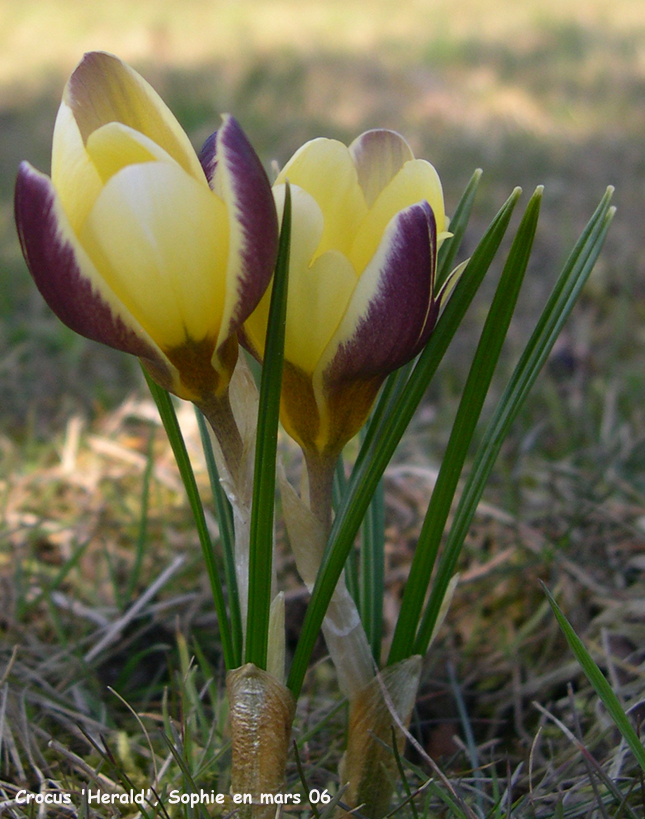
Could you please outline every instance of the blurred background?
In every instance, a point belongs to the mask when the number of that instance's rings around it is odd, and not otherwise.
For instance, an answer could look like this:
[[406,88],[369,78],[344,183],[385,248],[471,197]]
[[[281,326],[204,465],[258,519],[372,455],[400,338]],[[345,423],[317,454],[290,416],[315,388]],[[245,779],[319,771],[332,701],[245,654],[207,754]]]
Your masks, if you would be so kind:
[[[282,164],[303,141],[322,134],[349,142],[365,128],[390,127],[406,135],[417,155],[433,161],[442,177],[449,214],[476,166],[485,171],[466,253],[515,185],[524,187],[526,200],[536,184],[545,184],[544,210],[535,256],[513,334],[518,344],[525,338],[565,255],[609,183],[615,185],[618,213],[600,263],[556,356],[553,377],[565,381],[584,369],[586,403],[611,389],[614,403],[630,421],[642,420],[645,334],[643,220],[645,208],[645,8],[640,0],[405,0],[110,0],[0,0],[0,431],[13,438],[46,437],[76,411],[91,415],[117,405],[140,379],[135,363],[69,333],[48,311],[28,277],[16,239],[12,213],[13,183],[21,158],[48,172],[53,122],[65,80],[86,50],[109,50],[132,64],[158,89],[197,147],[218,125],[220,112],[231,112],[239,119],[268,169],[274,160]],[[454,374],[444,374],[443,390],[460,377],[460,344],[468,344],[468,329],[453,355]],[[478,327],[476,309],[470,323]]]

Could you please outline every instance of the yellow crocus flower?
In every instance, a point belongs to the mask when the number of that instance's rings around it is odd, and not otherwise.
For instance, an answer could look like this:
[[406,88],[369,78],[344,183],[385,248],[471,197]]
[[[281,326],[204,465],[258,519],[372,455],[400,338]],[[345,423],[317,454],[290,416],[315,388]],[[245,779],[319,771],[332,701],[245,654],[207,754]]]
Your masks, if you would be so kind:
[[158,382],[181,397],[199,402],[224,394],[237,359],[237,331],[264,293],[274,266],[277,243],[277,217],[266,174],[238,123],[227,115],[220,130],[208,142],[210,188],[205,170],[182,129],[156,92],[134,70],[112,55],[99,52],[86,54],[66,85],[54,130],[51,179],[22,162],[16,185],[15,214],[23,252],[32,276],[46,301],[63,322],[80,334],[138,356]]
[[[447,234],[441,183],[432,164],[415,158],[407,142],[393,131],[375,130],[364,133],[348,147],[332,139],[314,139],[300,148],[279,174],[273,189],[279,213],[283,208],[285,181],[290,183],[292,195],[292,236],[281,416],[284,427],[309,455],[331,461],[364,423],[385,376],[417,355],[427,341],[437,318],[442,295],[434,293],[437,247]],[[244,337],[251,350],[262,360],[268,312],[268,293],[244,325]]]

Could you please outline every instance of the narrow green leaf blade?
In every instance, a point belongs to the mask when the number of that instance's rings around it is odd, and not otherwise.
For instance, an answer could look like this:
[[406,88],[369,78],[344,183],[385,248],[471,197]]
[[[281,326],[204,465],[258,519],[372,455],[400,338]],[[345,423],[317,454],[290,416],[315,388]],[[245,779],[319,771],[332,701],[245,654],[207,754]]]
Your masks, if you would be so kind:
[[[335,515],[340,506],[345,494],[347,490],[347,479],[345,473],[345,466],[343,454],[342,452],[338,459],[334,476],[333,487],[333,509]],[[358,608],[360,599],[358,567],[358,561],[355,554],[351,554],[345,564],[345,579],[348,590]]]
[[452,235],[449,239],[445,240],[439,252],[438,261],[438,269],[436,285],[437,290],[443,284],[454,266],[454,261],[462,241],[471,213],[476,194],[482,174],[481,169],[477,169],[473,174],[459,202],[449,225],[449,229]]
[[529,202],[511,247],[475,353],[437,480],[418,541],[405,590],[388,660],[390,665],[415,653],[415,637],[432,572],[459,479],[516,304],[527,267],[538,221],[542,191],[539,187]]
[[326,553],[320,568],[293,660],[287,684],[296,697],[299,693],[315,641],[334,589],[377,485],[390,459],[442,358],[496,253],[508,226],[511,215],[521,191],[516,189],[503,206],[482,238],[452,295],[426,347],[420,356],[404,391],[390,413],[368,455],[362,459],[360,469],[354,468],[346,497],[333,525]]
[[613,189],[608,189],[566,262],[547,304],[499,402],[475,456],[473,467],[459,502],[443,555],[438,564],[431,592],[417,640],[417,649],[421,654],[425,654],[438,617],[445,594],[455,569],[457,559],[488,478],[504,440],[528,393],[532,387],[601,251],[614,211],[609,205]]
[[503,206],[484,235],[462,275],[426,347],[417,360],[411,375],[400,386],[397,401],[388,403],[388,411],[378,425],[378,434],[372,437],[370,449],[364,454],[362,449],[351,477],[345,502],[334,523],[331,538],[335,537],[341,528],[347,525],[346,520],[351,520],[356,534],[376,486],[412,417],[477,291],[498,249],[521,191],[517,188]]
[[352,481],[356,480],[354,476],[360,474],[364,468],[364,459],[369,458],[375,441],[381,437],[392,409],[397,403],[405,389],[411,374],[414,370],[418,359],[414,359],[389,375],[380,394],[375,407],[362,433],[360,450],[352,471]]
[[548,588],[542,583],[543,588],[554,613],[569,645],[582,668],[587,678],[602,701],[625,741],[632,751],[641,769],[645,772],[645,750],[640,739],[624,711],[621,703],[603,674],[587,650],[585,646],[561,610]]
[[239,595],[235,565],[235,540],[233,514],[231,506],[220,482],[209,431],[205,418],[199,409],[195,406],[195,411],[212,493],[215,506],[221,542],[226,586],[228,597],[233,643],[236,667],[242,664],[242,654],[243,634]]
[[194,474],[175,412],[170,395],[151,378],[142,367],[149,388],[158,409],[176,461],[188,498],[198,534],[211,587],[219,626],[225,665],[228,670],[236,667],[236,661],[232,638],[231,628],[227,614],[222,584],[204,514]]
[[262,669],[266,669],[271,597],[273,542],[273,528],[275,495],[277,439],[279,418],[286,318],[291,225],[291,201],[289,185],[287,181],[280,238],[270,306],[260,392],[250,537],[249,574],[249,595],[245,659]]
[[363,532],[360,559],[359,609],[361,620],[377,667],[380,661],[382,634],[384,584],[384,569],[385,507],[383,478],[377,486],[363,523]]

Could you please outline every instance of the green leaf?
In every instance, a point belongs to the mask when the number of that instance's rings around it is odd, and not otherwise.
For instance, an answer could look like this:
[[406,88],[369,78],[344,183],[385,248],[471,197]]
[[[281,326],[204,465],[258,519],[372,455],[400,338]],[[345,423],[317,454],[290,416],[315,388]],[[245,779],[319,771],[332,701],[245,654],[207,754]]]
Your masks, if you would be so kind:
[[233,513],[230,503],[221,485],[213,450],[211,439],[206,420],[199,408],[195,407],[195,411],[217,517],[223,558],[225,580],[228,597],[234,651],[236,667],[242,664],[242,654],[243,634],[239,595],[235,565],[235,539]]
[[473,174],[462,196],[448,227],[452,236],[444,241],[439,251],[438,258],[438,268],[435,286],[435,291],[440,288],[454,267],[454,262],[465,232],[470,216],[475,197],[482,174],[481,169],[477,169]]
[[517,188],[504,205],[487,230],[462,275],[427,345],[418,360],[404,390],[380,426],[379,435],[372,438],[369,451],[353,471],[347,494],[332,527],[327,549],[317,577],[294,656],[287,685],[297,698],[320,626],[339,577],[377,485],[408,424],[495,255],[505,233],[513,210],[521,191]]
[[393,664],[415,653],[415,638],[432,572],[459,479],[517,301],[528,263],[538,221],[542,190],[538,188],[529,203],[510,250],[474,356],[439,473],[418,541],[405,590],[387,664]]
[[404,391],[417,362],[417,357],[389,375],[380,394],[375,407],[371,414],[366,426],[361,432],[362,445],[352,471],[352,479],[364,469],[364,462],[370,455],[374,444],[381,436],[391,413]]
[[569,645],[582,668],[586,676],[603,703],[625,741],[632,751],[641,769],[645,772],[645,749],[614,691],[561,610],[547,587],[542,583],[547,598]]
[[445,594],[455,570],[457,559],[488,478],[503,442],[525,399],[534,383],[599,255],[614,212],[609,206],[612,189],[608,189],[566,262],[529,341],[500,400],[475,456],[473,467],[464,487],[443,554],[439,562],[417,640],[416,651],[425,654],[438,617]]
[[197,530],[212,591],[219,626],[225,665],[227,670],[237,667],[233,645],[231,628],[228,618],[219,570],[215,559],[215,555],[208,531],[203,508],[192,468],[170,395],[151,378],[142,367],[150,391],[159,411],[165,429],[186,491]]
[[[332,495],[333,510],[335,515],[340,506],[347,489],[347,480],[345,474],[345,466],[343,454],[341,451],[336,467],[333,484]],[[345,564],[345,579],[348,591],[358,607],[360,598],[358,568],[358,562],[355,554],[351,554]]]
[[271,298],[260,392],[250,537],[248,608],[246,647],[245,659],[262,669],[266,669],[271,595],[274,511],[275,499],[275,472],[286,318],[291,222],[291,206],[290,189],[287,181],[281,231]]
[[359,609],[361,619],[372,653],[375,663],[379,665],[381,652],[384,587],[384,541],[385,535],[384,488],[382,478],[378,484],[364,520],[360,560]]

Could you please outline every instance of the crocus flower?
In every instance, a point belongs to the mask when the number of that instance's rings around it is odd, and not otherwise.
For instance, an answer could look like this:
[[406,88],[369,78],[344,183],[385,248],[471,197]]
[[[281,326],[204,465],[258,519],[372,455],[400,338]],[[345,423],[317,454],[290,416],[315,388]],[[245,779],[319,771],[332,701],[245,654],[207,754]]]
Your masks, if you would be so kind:
[[154,379],[181,397],[203,403],[210,396],[224,395],[237,358],[236,332],[257,304],[270,279],[276,255],[277,221],[270,187],[263,168],[236,120],[227,116],[209,144],[212,187],[185,133],[155,91],[133,70],[111,54],[86,54],[66,85],[54,130],[51,179],[22,162],[18,175],[15,200],[16,221],[23,252],[33,278],[48,304],[63,322],[82,335],[140,357]]
[[[447,235],[441,184],[433,165],[415,158],[406,140],[392,131],[376,130],[364,133],[348,147],[335,140],[315,139],[300,148],[280,173],[273,188],[279,212],[284,200],[285,179],[290,183],[292,195],[292,239],[281,416],[285,428],[309,456],[331,460],[364,423],[385,376],[416,356],[426,343],[439,313],[441,295],[434,292],[438,243]],[[245,341],[261,360],[269,304],[266,296],[244,326]]]

